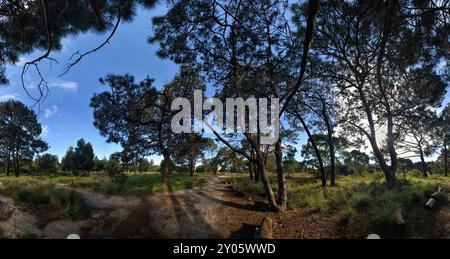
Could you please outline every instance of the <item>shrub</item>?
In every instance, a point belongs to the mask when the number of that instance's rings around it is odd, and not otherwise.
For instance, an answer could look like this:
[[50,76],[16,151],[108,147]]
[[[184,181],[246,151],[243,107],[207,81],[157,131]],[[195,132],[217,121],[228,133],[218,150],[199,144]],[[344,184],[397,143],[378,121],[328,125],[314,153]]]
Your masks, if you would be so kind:
[[36,208],[57,210],[66,216],[75,219],[83,218],[88,215],[88,209],[84,202],[83,197],[77,192],[60,188],[56,188],[53,184],[43,181],[38,181],[30,179],[25,179],[20,178],[4,182],[4,190],[3,191],[6,195],[11,197],[15,200],[29,205]]
[[413,177],[422,177],[422,175],[423,175],[421,171],[417,169],[414,169],[412,170],[407,174]]
[[110,159],[107,163],[105,169],[109,177],[111,177],[111,178],[114,183],[123,184],[127,181],[127,177],[124,173],[124,170],[121,164],[113,159]]

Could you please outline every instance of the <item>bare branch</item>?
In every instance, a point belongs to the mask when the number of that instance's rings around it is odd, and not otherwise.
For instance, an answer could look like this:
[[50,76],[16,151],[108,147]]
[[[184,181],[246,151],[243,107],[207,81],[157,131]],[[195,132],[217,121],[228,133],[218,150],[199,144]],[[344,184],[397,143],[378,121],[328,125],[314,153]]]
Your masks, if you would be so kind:
[[118,18],[114,28],[110,34],[107,38],[102,44],[95,48],[87,52],[83,53],[78,52],[74,53],[69,61],[73,60],[74,56],[78,56],[73,62],[69,63],[63,71],[63,73],[58,77],[62,77],[68,74],[73,67],[82,61],[83,58],[89,55],[98,51],[108,44],[110,43],[110,41],[116,33],[121,21],[121,6],[117,7],[118,14]]

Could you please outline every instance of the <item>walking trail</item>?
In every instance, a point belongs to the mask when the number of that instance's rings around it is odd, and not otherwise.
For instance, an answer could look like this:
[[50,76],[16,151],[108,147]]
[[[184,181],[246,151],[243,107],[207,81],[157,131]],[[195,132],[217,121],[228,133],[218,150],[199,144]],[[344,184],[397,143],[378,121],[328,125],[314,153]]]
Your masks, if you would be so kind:
[[[271,216],[274,220],[274,238],[338,238],[341,234],[336,227],[337,219],[312,212],[307,209],[299,209],[280,214],[273,214],[266,211],[264,201],[257,197],[249,196],[234,190],[228,185],[226,176],[220,176],[211,180],[206,184],[197,188],[169,193],[154,194],[143,197],[129,197],[107,196],[84,189],[75,189],[83,195],[87,205],[91,211],[91,215],[87,220],[75,221],[68,219],[53,218],[21,205],[16,204],[12,199],[0,195],[0,238],[35,238],[64,239],[70,234],[77,234],[84,238],[142,238],[149,239],[172,238],[188,239],[225,238],[253,238],[255,230],[266,216]],[[440,222],[447,222],[442,232],[442,237],[450,238],[450,206],[441,211],[438,216]]]

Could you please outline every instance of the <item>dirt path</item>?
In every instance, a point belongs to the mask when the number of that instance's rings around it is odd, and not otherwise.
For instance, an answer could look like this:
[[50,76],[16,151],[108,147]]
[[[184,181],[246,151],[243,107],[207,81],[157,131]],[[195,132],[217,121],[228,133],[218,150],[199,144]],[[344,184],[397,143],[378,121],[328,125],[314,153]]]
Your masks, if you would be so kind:
[[215,238],[252,238],[256,227],[261,223],[264,217],[269,215],[273,217],[275,222],[274,238],[325,238],[336,235],[333,219],[321,217],[306,210],[291,211],[284,214],[272,214],[265,211],[265,206],[259,197],[246,197],[241,193],[235,191],[225,184],[227,176],[223,176],[212,179],[205,185],[194,189],[168,193],[155,194],[144,197],[127,197],[107,196],[82,189],[77,189],[83,196],[88,206],[91,210],[91,217],[85,221],[55,220],[42,223],[42,219],[31,210],[17,205],[10,199],[0,196],[0,237],[13,238],[65,238],[70,234],[77,233],[83,238],[181,238],[192,239]]
[[[439,222],[443,225],[441,233],[441,238],[446,239],[450,239],[450,202],[445,208],[441,210],[437,217],[438,222]],[[449,194],[448,200],[450,201],[450,196]]]

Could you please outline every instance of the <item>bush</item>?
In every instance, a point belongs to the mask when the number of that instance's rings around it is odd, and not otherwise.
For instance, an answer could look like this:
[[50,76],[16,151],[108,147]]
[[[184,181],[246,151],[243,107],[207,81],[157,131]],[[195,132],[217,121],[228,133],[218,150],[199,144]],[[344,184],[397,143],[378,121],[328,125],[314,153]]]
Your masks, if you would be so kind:
[[414,169],[412,170],[407,174],[413,177],[422,177],[423,175],[421,171],[417,169]]
[[114,183],[123,184],[127,181],[127,177],[124,173],[124,170],[121,164],[118,162],[112,159],[110,159],[107,163],[105,169],[109,177],[111,177],[111,178]]
[[4,187],[3,192],[15,200],[27,204],[36,208],[57,210],[66,216],[75,219],[85,218],[88,214],[88,209],[84,202],[82,195],[74,191],[68,190],[61,188],[57,188],[52,184],[45,182],[28,179],[23,179],[19,178],[4,182]]

